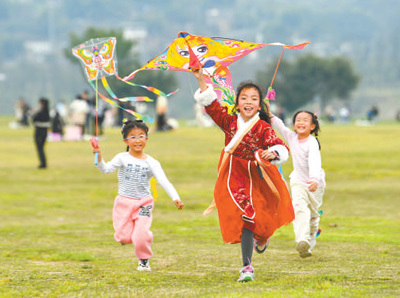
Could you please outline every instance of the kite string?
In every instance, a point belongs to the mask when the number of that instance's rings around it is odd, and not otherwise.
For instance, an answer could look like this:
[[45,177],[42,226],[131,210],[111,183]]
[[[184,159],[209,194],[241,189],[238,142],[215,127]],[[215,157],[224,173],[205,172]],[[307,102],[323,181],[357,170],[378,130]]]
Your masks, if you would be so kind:
[[286,48],[282,47],[282,51],[276,67],[274,74],[269,87],[272,88],[273,82],[274,84],[275,77],[277,73],[282,57],[285,49]]
[[[153,123],[154,121],[154,119],[153,118],[148,116],[142,115],[133,111],[129,109],[124,108],[105,96],[101,93],[97,91],[97,92],[101,99],[112,105],[117,107],[131,114],[137,118],[142,120],[146,122],[150,122]],[[91,81],[89,81],[89,83],[92,87],[95,91],[96,89],[95,84]]]

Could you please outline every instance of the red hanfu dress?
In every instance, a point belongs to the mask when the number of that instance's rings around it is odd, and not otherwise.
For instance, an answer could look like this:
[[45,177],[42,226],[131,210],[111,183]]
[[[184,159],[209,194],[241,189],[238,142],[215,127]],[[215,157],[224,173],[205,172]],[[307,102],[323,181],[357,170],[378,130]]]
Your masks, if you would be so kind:
[[[285,182],[276,166],[267,162],[266,166],[259,165],[258,170],[254,152],[258,149],[265,150],[275,145],[282,145],[288,148],[283,141],[277,137],[271,125],[257,117],[243,134],[243,136],[229,152],[222,151],[219,163],[219,172],[214,192],[215,203],[217,208],[221,232],[225,243],[240,243],[243,226],[253,231],[255,239],[260,243],[265,243],[276,229],[293,221],[294,214],[290,196]],[[208,114],[225,133],[225,147],[229,144],[238,130],[238,116],[228,114],[226,109],[215,99],[211,104],[205,107]],[[253,211],[253,223],[245,222],[242,217],[250,207]]]

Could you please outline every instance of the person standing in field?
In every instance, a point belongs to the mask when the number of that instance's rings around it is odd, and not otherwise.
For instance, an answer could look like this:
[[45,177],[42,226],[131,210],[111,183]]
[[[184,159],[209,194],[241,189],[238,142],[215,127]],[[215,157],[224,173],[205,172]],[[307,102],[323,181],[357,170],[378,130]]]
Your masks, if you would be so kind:
[[218,176],[214,191],[214,201],[208,210],[215,204],[218,210],[219,223],[224,243],[241,243],[243,267],[240,271],[238,282],[253,281],[255,276],[252,260],[253,246],[258,253],[265,252],[270,236],[281,226],[292,222],[294,214],[289,192],[283,179],[275,165],[283,163],[288,159],[289,153],[288,149],[283,141],[277,137],[270,124],[261,90],[258,86],[250,82],[245,82],[238,86],[235,109],[239,113],[229,114],[226,107],[222,107],[211,85],[207,85],[203,76],[203,70],[201,69],[192,70],[200,86],[194,96],[196,101],[204,106],[207,113],[213,120],[225,133],[225,147],[221,153],[218,169]]
[[295,238],[297,244],[296,248],[301,258],[310,257],[312,254],[312,250],[316,244],[316,238],[319,227],[320,216],[319,211],[323,201],[323,197],[326,185],[325,178],[325,174],[322,166],[319,141],[312,134],[317,136],[320,129],[317,116],[311,112],[307,111],[299,111],[293,115],[293,125],[294,131],[285,126],[284,122],[279,118],[270,113],[272,126],[287,142],[292,154],[293,170],[290,176],[290,184],[292,200],[295,213],[295,219],[293,223]]
[[153,235],[150,229],[152,221],[152,215],[154,207],[154,199],[151,194],[150,189],[150,179],[154,176],[158,182],[166,191],[171,198],[178,209],[182,209],[184,205],[175,189],[166,176],[159,162],[143,152],[148,139],[148,127],[142,120],[127,120],[123,122],[122,129],[123,140],[127,147],[127,152],[117,154],[111,161],[106,163],[102,157],[99,146],[94,146],[93,153],[99,153],[97,167],[102,174],[110,173],[118,170],[118,194],[114,202],[112,218],[115,232],[114,237],[116,241],[122,244],[134,244],[135,254],[139,260],[137,270],[142,271],[151,271],[149,259],[152,255],[151,245],[153,240]]
[[87,114],[89,113],[90,109],[88,104],[86,100],[83,99],[81,95],[78,94],[75,99],[71,103],[69,108],[71,119],[72,124],[79,127],[80,128],[79,133],[79,139],[83,139],[85,132]]
[[47,166],[47,162],[45,153],[44,148],[48,134],[48,130],[50,127],[49,102],[47,98],[39,98],[39,109],[32,117],[33,124],[35,129],[34,135],[34,139],[38,154],[40,162],[39,169],[45,169]]

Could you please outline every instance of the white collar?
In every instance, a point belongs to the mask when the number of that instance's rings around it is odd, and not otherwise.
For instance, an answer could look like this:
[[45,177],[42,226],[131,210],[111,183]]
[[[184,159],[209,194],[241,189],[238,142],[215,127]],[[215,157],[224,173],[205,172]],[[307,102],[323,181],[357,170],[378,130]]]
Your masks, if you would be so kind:
[[259,112],[257,112],[254,116],[247,121],[245,121],[243,117],[242,117],[240,113],[236,116],[238,116],[238,131],[241,127],[241,126],[245,125],[249,126],[248,125],[253,122],[253,119],[254,121],[256,117],[259,117]]
[[257,112],[252,118],[247,121],[246,122],[240,114],[240,113],[237,115],[238,119],[237,123],[238,129],[228,145],[226,146],[224,150],[225,152],[229,152],[243,134],[254,121],[257,118],[259,118],[259,112]]

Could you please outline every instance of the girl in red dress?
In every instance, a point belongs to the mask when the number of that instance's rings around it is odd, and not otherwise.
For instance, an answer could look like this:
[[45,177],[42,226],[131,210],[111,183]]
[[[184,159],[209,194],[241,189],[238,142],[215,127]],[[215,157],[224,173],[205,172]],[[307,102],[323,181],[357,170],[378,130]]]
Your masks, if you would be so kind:
[[250,82],[243,83],[238,87],[235,108],[238,113],[232,115],[227,112],[227,108],[221,106],[211,85],[207,85],[204,79],[202,68],[193,71],[200,87],[195,93],[195,100],[204,106],[207,113],[213,120],[225,133],[225,148],[222,150],[218,167],[218,176],[214,192],[214,199],[218,214],[221,232],[225,243],[241,243],[243,264],[238,281],[254,281],[254,269],[251,264],[254,239],[256,251],[261,253],[265,250],[269,239],[276,229],[291,222],[295,218],[289,193],[284,180],[275,165],[279,165],[287,160],[289,155],[288,149],[284,142],[277,137],[271,126],[266,106],[263,100],[262,92],[258,86]]

